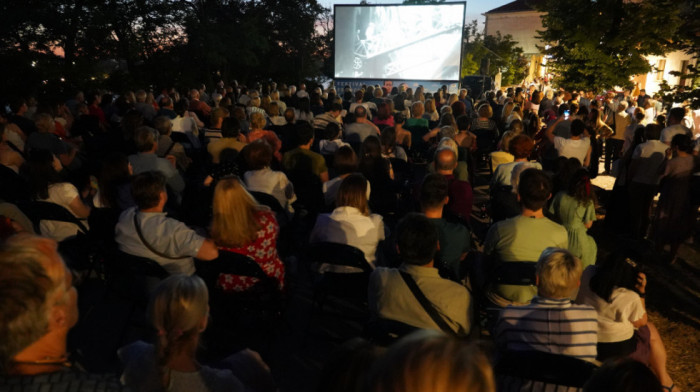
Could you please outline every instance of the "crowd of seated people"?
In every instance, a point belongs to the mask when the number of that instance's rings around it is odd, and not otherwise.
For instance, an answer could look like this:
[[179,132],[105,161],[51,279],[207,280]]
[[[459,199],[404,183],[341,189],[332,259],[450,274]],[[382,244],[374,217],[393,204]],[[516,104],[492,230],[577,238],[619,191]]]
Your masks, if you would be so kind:
[[[658,331],[646,321],[644,275],[631,282],[608,282],[600,277],[623,266],[618,259],[599,260],[596,239],[588,234],[600,205],[591,183],[601,160],[617,179],[607,206],[607,224],[632,240],[653,239],[659,249],[671,244],[670,260],[676,260],[678,245],[692,234],[692,224],[670,225],[696,215],[698,199],[691,194],[699,147],[692,144],[693,117],[681,107],[667,109],[668,126],[647,118],[630,95],[605,94],[600,98],[574,92],[517,88],[470,97],[466,89],[451,95],[445,86],[434,93],[402,84],[396,87],[366,86],[358,90],[269,84],[247,86],[221,84],[214,92],[201,85],[189,90],[163,89],[157,97],[143,90],[118,94],[93,92],[29,108],[25,99],[15,98],[0,118],[0,220],[8,269],[40,285],[32,299],[38,309],[50,309],[74,300],[54,300],[57,290],[71,291],[65,267],[89,271],[98,260],[131,256],[156,262],[169,277],[153,295],[150,318],[159,336],[154,346],[141,342],[120,352],[127,366],[121,381],[134,390],[157,388],[207,390],[274,387],[231,364],[228,372],[197,364],[195,355],[199,335],[206,328],[207,288],[197,277],[198,262],[214,264],[228,252],[249,257],[288,296],[290,262],[296,271],[309,243],[337,242],[359,249],[370,267],[366,310],[372,320],[389,320],[409,328],[441,331],[440,335],[414,335],[360,369],[367,390],[431,390],[420,383],[453,383],[486,391],[495,389],[490,362],[479,350],[455,342],[491,327],[501,351],[542,351],[600,362],[629,357],[649,366],[666,390],[678,391],[666,369],[666,355]],[[6,375],[14,376],[63,371],[69,383],[82,377],[65,370],[65,335],[77,316],[49,314],[24,342],[0,350]],[[428,365],[411,353],[450,362],[447,354],[465,357],[463,378],[440,372],[441,381],[417,380],[411,385],[385,362],[398,355],[397,365],[415,369]],[[475,231],[474,188],[477,181],[490,186],[490,227]],[[252,288],[260,279],[220,272],[213,287],[236,293]],[[62,344],[52,361],[44,363],[30,355],[46,334]],[[3,297],[1,339],[25,332],[6,327],[23,316]],[[531,316],[556,314],[559,333],[544,338],[538,331],[551,330],[555,321],[531,324]],[[267,365],[248,351],[244,356],[257,364],[257,376],[265,375]],[[325,265],[317,272],[356,273],[357,269]],[[658,213],[652,215],[651,202],[660,189],[662,196]],[[37,202],[52,204],[52,213],[37,213]],[[30,295],[23,286],[2,296]],[[484,316],[483,308],[503,310],[494,316]],[[121,388],[117,379],[105,378],[106,385]],[[481,324],[480,317],[497,317],[494,323]],[[162,301],[178,302],[183,309],[170,308]],[[32,237],[14,232],[35,232],[43,237]],[[83,252],[70,251],[76,240]],[[40,253],[23,256],[27,247]],[[620,319],[617,306],[627,311]]]

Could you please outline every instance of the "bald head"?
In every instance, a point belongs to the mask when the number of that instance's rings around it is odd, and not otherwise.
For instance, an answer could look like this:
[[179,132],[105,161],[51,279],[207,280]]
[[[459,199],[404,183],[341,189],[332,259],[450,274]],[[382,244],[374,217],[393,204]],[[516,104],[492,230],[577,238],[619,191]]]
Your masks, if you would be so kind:
[[451,149],[447,148],[443,148],[436,153],[435,161],[435,165],[436,171],[442,174],[451,174],[457,165],[457,157],[455,153]]

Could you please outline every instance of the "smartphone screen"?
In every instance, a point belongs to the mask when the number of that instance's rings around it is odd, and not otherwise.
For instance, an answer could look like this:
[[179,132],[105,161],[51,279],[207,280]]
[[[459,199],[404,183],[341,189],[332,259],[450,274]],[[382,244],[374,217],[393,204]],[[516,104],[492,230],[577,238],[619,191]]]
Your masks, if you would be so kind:
[[565,112],[564,110],[564,119],[567,120],[568,120],[570,115],[570,111],[566,110]]

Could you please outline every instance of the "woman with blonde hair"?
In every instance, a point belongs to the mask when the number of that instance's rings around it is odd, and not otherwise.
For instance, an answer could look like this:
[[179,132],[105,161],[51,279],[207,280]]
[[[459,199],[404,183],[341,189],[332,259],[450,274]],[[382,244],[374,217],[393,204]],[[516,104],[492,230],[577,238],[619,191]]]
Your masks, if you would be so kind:
[[495,392],[495,384],[493,372],[488,358],[477,345],[452,337],[440,332],[431,330],[421,330],[402,339],[390,348],[387,353],[376,362],[369,376],[369,392],[422,392],[426,391],[437,392],[462,391],[477,392]]
[[[124,365],[121,382],[134,391],[244,391],[249,390],[234,373],[236,366],[226,369],[217,369],[198,363],[196,356],[201,333],[207,328],[209,313],[209,296],[207,286],[199,276],[173,275],[161,282],[152,294],[148,308],[148,316],[157,334],[156,345],[151,345],[140,340],[120,349],[118,354]],[[249,362],[257,372],[269,375],[269,371],[257,353],[246,349],[226,359],[229,364]],[[248,373],[239,376],[249,377]]]
[[[278,255],[276,245],[279,233],[279,226],[273,212],[267,207],[259,204],[251,194],[245,189],[241,180],[235,177],[221,179],[216,185],[213,200],[213,218],[210,233],[220,252],[234,252],[250,257],[258,263],[267,275],[277,280],[280,290],[284,284],[284,265]],[[225,290],[243,291],[257,283],[258,279],[222,274],[219,278],[217,284]]]
[[435,101],[431,98],[430,99],[426,99],[425,104],[425,112],[423,116],[423,118],[425,118],[432,122],[436,122],[439,121],[440,116],[437,110],[436,109]]
[[370,213],[367,194],[368,182],[362,174],[351,174],[342,181],[336,196],[336,207],[332,213],[319,215],[310,236],[310,242],[332,242],[350,245],[362,250],[368,263],[374,267],[378,243],[384,239],[384,229],[383,218],[379,215]]

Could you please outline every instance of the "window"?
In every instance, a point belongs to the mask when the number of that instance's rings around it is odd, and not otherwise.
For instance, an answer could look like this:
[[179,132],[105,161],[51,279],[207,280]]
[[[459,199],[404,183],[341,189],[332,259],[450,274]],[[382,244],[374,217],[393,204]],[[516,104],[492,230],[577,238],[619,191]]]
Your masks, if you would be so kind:
[[664,72],[666,64],[666,59],[660,59],[657,64],[656,68],[657,72],[656,77],[656,81],[661,81],[663,80]]

